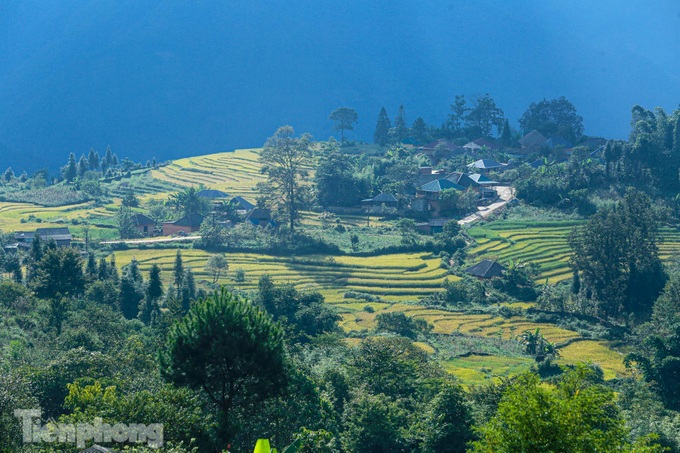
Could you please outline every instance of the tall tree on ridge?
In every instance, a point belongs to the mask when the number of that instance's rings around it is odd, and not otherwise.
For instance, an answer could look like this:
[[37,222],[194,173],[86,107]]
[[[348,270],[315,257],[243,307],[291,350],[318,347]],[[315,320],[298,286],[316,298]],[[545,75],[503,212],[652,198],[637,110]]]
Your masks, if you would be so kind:
[[76,158],[74,153],[69,153],[69,160],[67,165],[63,171],[64,177],[67,182],[71,182],[77,177],[78,173]]
[[384,105],[380,110],[378,118],[374,135],[374,143],[378,144],[381,146],[385,146],[389,139],[389,134],[391,127],[391,122],[386,111]]
[[465,120],[471,134],[476,135],[481,135],[486,137],[490,137],[494,126],[499,133],[504,123],[504,111],[498,107],[493,99],[487,92],[484,96],[478,96],[474,101],[473,108],[469,110]]
[[87,157],[83,154],[79,160],[78,162],[77,173],[79,177],[81,177],[88,171],[89,167],[89,163]]
[[329,120],[334,121],[334,130],[341,130],[341,142],[344,142],[344,130],[353,130],[353,124],[358,121],[358,115],[355,109],[346,107],[342,107],[333,111],[329,116]]
[[408,133],[408,125],[407,127],[405,112],[403,104],[399,108],[399,109],[395,119],[393,131],[393,138],[395,142],[399,143],[403,141],[406,137]]
[[421,143],[425,143],[429,138],[428,130],[427,125],[422,117],[418,117],[412,125],[411,129],[413,137]]
[[268,182],[259,185],[262,191],[272,199],[289,223],[290,234],[293,234],[295,226],[299,218],[300,207],[303,201],[303,192],[302,179],[308,176],[307,170],[312,156],[310,148],[311,138],[307,133],[296,139],[294,129],[290,126],[282,126],[266,142],[260,156],[260,161],[263,165],[261,171],[268,176]]
[[100,161],[99,154],[93,149],[91,149],[89,153],[88,158],[89,169],[93,171],[98,171],[100,168]]

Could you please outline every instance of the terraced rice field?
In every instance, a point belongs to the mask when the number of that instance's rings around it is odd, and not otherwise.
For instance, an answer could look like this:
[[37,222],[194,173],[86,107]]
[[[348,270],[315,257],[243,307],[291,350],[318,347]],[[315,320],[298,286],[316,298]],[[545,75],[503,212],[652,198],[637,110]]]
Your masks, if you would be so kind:
[[[384,304],[347,304],[339,303],[338,308],[345,310],[341,324],[345,330],[371,330],[375,328],[375,317],[380,313],[400,311],[416,319],[423,319],[434,326],[433,333],[450,334],[458,333],[472,336],[489,337],[499,337],[505,339],[514,338],[526,330],[534,330],[539,327],[544,336],[551,341],[558,343],[579,338],[578,333],[555,326],[551,324],[533,322],[521,317],[504,318],[486,314],[471,314],[426,308],[421,306],[399,303],[390,305]],[[364,305],[372,305],[374,312],[370,313],[363,310]]]
[[610,344],[605,341],[583,340],[585,341],[576,341],[560,349],[561,358],[563,363],[574,363],[586,360],[601,364],[604,374],[605,379],[610,379],[619,376],[629,375],[629,371],[625,367],[623,361],[625,355],[612,349]]
[[[446,274],[439,266],[439,259],[419,254],[398,254],[375,257],[315,256],[302,258],[273,256],[248,253],[227,254],[231,272],[220,279],[220,283],[234,285],[230,275],[237,268],[245,270],[247,280],[240,285],[240,289],[254,289],[260,276],[266,273],[279,283],[291,283],[301,290],[318,290],[337,308],[342,318],[340,325],[347,331],[372,331],[375,327],[375,319],[378,313],[400,311],[415,318],[425,319],[434,326],[434,334],[459,334],[474,337],[512,339],[524,331],[539,328],[546,338],[559,344],[562,357],[559,362],[564,364],[585,360],[591,360],[601,366],[607,379],[626,374],[622,355],[609,347],[608,343],[581,339],[578,333],[550,324],[533,322],[520,316],[505,318],[487,314],[474,314],[427,308],[407,301],[413,301],[442,289],[442,282],[456,278]],[[478,384],[528,370],[534,362],[530,358],[490,355],[473,355],[446,360],[445,367],[468,385]],[[163,280],[170,283],[176,251],[171,249],[148,250],[115,251],[117,265],[121,267],[129,263],[134,256],[139,262],[141,270],[146,273],[154,263],[161,266]],[[198,280],[211,280],[204,267],[211,254],[201,250],[183,249],[182,253],[185,266],[193,268]],[[381,301],[373,302],[343,297],[346,291],[362,292],[381,297]],[[429,352],[433,352],[431,345],[422,345]],[[366,311],[368,305],[373,309]]]
[[[49,223],[63,223],[68,222],[72,219],[85,218],[88,214],[88,209],[92,208],[92,203],[85,203],[60,207],[44,207],[28,203],[0,202],[0,230],[7,232],[22,230],[34,230],[37,228],[55,226]],[[28,221],[30,215],[40,218],[42,222]]]
[[[433,332],[441,334],[462,334],[468,336],[510,339],[515,338],[526,330],[534,330],[539,327],[541,332],[549,340],[557,343],[562,357],[557,362],[564,364],[571,364],[589,359],[602,368],[607,379],[628,374],[623,363],[623,355],[612,349],[606,341],[581,340],[578,333],[550,324],[533,322],[518,316],[507,318],[498,317],[490,314],[473,314],[425,308],[421,306],[401,303],[390,304],[380,303],[354,303],[340,303],[336,305],[341,311],[342,320],[341,325],[346,331],[369,331],[375,329],[375,318],[380,313],[400,311],[416,319],[424,319],[434,326]],[[494,355],[473,355],[465,357],[458,357],[444,361],[444,366],[464,383],[470,385],[513,375],[527,370],[535,363],[531,358]],[[372,313],[365,311],[366,304],[374,308]]]
[[202,184],[209,188],[224,191],[233,196],[242,196],[254,202],[256,184],[265,180],[260,170],[259,153],[255,150],[250,149],[199,156],[176,160],[166,166],[152,170],[151,175],[156,179],[185,187],[196,186]]
[[502,377],[509,377],[529,370],[534,363],[531,358],[521,357],[511,357],[492,355],[472,355],[465,357],[460,357],[444,362],[445,369],[457,377],[466,386],[481,384],[485,382],[496,382]]
[[[239,268],[245,270],[246,282],[241,285],[241,289],[254,289],[260,276],[267,273],[276,281],[282,283],[293,283],[298,289],[319,290],[330,303],[346,302],[343,296],[346,291],[353,291],[376,295],[390,301],[415,300],[441,290],[445,279],[453,280],[457,277],[447,276],[446,271],[439,267],[440,260],[427,255],[413,254],[384,255],[377,257],[349,257],[345,256],[331,257],[281,257],[249,253],[227,254],[230,273]],[[121,267],[128,264],[135,256],[144,272],[148,271],[153,264],[158,264],[162,270],[162,278],[170,282],[176,250],[129,250],[115,252],[116,262]],[[211,254],[200,250],[187,249],[182,251],[184,265],[192,268],[198,280],[212,280],[203,268]],[[220,283],[234,285],[230,274],[220,279]]]
[[108,185],[109,194],[114,197],[123,198],[131,188],[137,197],[142,199],[153,198],[157,198],[159,194],[163,197],[170,193],[180,190],[182,186],[173,182],[157,179],[151,175],[151,171],[147,171],[134,175],[129,178],[123,178],[119,181],[114,181]]
[[[549,283],[555,283],[572,277],[572,272],[568,263],[571,255],[571,251],[567,243],[567,238],[572,229],[583,223],[576,221],[535,222],[518,223],[512,222],[496,221],[485,225],[471,227],[468,231],[471,236],[477,240],[477,246],[469,253],[476,259],[490,258],[499,260],[502,264],[514,261],[532,262],[539,264],[540,274],[537,280],[542,283],[547,279]],[[665,260],[669,259],[680,251],[680,231],[670,228],[663,228],[660,232],[659,250],[661,258]]]

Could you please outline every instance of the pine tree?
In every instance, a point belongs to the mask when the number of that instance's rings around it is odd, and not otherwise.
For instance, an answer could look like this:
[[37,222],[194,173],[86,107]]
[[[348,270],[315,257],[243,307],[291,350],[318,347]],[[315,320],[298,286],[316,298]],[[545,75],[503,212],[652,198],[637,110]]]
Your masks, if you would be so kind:
[[123,206],[132,207],[139,207],[140,202],[138,198],[137,198],[133,189],[129,188],[122,200],[121,203]]
[[174,283],[177,293],[177,298],[180,299],[182,285],[184,274],[183,261],[181,252],[178,248],[174,264],[173,277],[174,275]]
[[181,298],[183,310],[187,312],[191,306],[191,302],[196,298],[196,288],[194,276],[191,268],[187,268],[184,274],[181,290]]
[[391,123],[387,113],[385,107],[383,106],[380,111],[378,118],[374,135],[374,143],[384,146],[387,144],[389,137],[389,132],[391,127]]
[[20,265],[13,268],[12,277],[15,283],[23,284],[23,272],[21,267]]
[[159,301],[163,296],[163,288],[160,276],[160,267],[156,264],[154,264],[149,273],[149,280],[146,289],[145,296],[140,306],[140,310],[138,316],[141,321],[148,325],[153,323],[154,319],[156,319],[160,311],[159,305]]
[[393,138],[395,142],[399,143],[403,141],[406,137],[408,133],[408,127],[406,121],[405,113],[403,103],[399,108],[397,115],[395,118],[393,133]]
[[330,120],[334,121],[334,129],[341,131],[341,142],[345,143],[344,142],[344,130],[353,130],[353,124],[358,121],[358,115],[356,110],[346,107],[342,107],[335,110],[330,114],[329,119]]
[[138,316],[141,301],[144,297],[143,286],[143,278],[139,269],[137,260],[134,258],[126,268],[120,283],[120,294],[119,305],[124,316],[128,319],[132,319]]
[[109,272],[109,277],[113,282],[117,284],[119,281],[119,276],[117,266],[116,267],[115,255],[111,255],[111,256],[108,268]]
[[97,276],[98,273],[97,264],[93,253],[89,253],[86,268],[86,272],[89,277],[93,279]]
[[44,250],[43,249],[44,245],[40,235],[36,233],[31,243],[30,254],[31,259],[33,262],[37,262],[41,260],[44,254]]
[[108,280],[110,277],[109,271],[108,264],[104,258],[99,259],[98,274],[97,276],[100,281]]
[[93,149],[91,149],[88,156],[88,165],[90,170],[94,171],[98,171],[100,168],[100,159],[98,153]]
[[87,172],[89,168],[89,164],[88,160],[84,154],[83,154],[79,160],[77,168],[77,175],[81,177]]
[[161,375],[169,382],[201,390],[220,412],[219,443],[224,446],[234,437],[236,430],[234,413],[240,414],[277,395],[287,388],[287,371],[283,329],[267,315],[247,300],[241,299],[224,290],[193,306],[190,312],[169,329],[163,350],[159,354]]
[[39,234],[36,234],[33,239],[31,243],[31,247],[29,252],[30,262],[27,269],[27,274],[26,278],[29,283],[34,280],[35,274],[38,262],[43,258],[44,254],[44,244]]
[[64,170],[64,177],[67,182],[71,182],[75,179],[78,174],[77,162],[74,153],[70,153],[68,163]]
[[153,157],[151,163],[152,167],[156,167],[157,165],[157,161],[155,157]]
[[574,294],[578,294],[580,291],[581,286],[580,277],[578,271],[574,268],[571,286],[571,292]]
[[4,178],[6,182],[10,182],[15,176],[15,175],[11,167],[8,167],[4,174]]
[[425,143],[428,139],[428,130],[427,125],[422,117],[418,117],[412,125],[411,129],[413,136],[416,140],[421,143]]
[[104,164],[108,167],[109,167],[113,165],[113,157],[112,152],[110,146],[107,146],[107,151],[106,149],[104,160]]
[[509,146],[512,138],[508,119],[505,119],[503,125],[502,131],[500,137],[500,141],[505,147]]

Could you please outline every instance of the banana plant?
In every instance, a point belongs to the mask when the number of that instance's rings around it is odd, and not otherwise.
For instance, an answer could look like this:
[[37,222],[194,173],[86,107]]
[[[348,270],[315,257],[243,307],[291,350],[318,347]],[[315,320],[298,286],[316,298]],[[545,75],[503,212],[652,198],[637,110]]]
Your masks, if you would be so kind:
[[[258,439],[253,453],[278,453],[278,450],[275,448],[271,448],[270,443],[268,439]],[[297,440],[287,447],[283,449],[281,453],[297,453],[298,450],[302,443],[302,440]]]

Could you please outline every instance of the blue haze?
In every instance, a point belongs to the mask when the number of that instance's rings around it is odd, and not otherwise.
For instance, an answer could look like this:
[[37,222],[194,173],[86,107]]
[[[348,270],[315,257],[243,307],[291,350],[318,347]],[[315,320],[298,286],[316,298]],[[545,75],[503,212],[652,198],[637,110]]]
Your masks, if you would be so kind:
[[299,132],[309,132],[321,140],[333,134],[328,115],[335,107],[348,106],[359,111],[359,122],[348,138],[370,142],[379,109],[384,105],[392,118],[403,102],[409,124],[420,115],[430,124],[441,125],[456,94],[472,95],[490,93],[514,126],[530,102],[564,95],[578,107],[589,135],[624,138],[628,134],[630,109],[635,104],[672,110],[680,103],[680,5],[675,1],[621,1],[611,0],[513,1],[353,0],[337,1],[301,0],[275,1],[3,0],[0,4],[0,168],[11,166],[17,171],[62,165],[71,151],[79,155],[94,148],[102,154],[108,145],[121,156],[146,161],[258,146],[280,125],[291,124]]

